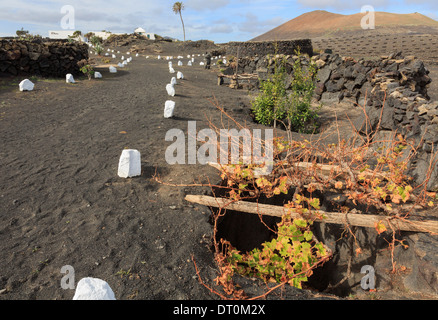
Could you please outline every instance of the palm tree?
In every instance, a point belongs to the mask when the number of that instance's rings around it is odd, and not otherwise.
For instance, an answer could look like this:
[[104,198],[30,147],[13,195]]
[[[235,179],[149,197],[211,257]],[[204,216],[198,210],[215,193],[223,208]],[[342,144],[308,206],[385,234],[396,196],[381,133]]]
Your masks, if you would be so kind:
[[183,28],[184,38],[184,42],[186,39],[185,35],[185,31],[184,22],[183,21],[181,12],[184,8],[184,4],[181,2],[175,2],[172,9],[175,14],[179,14],[180,16]]

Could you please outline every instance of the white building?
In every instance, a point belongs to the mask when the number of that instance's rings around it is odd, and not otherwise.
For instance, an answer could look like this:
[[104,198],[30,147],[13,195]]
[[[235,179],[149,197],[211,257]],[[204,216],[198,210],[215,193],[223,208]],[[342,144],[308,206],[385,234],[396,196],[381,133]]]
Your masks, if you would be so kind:
[[49,31],[49,38],[52,39],[67,39],[74,34],[74,30],[62,30],[60,31]]
[[[102,38],[102,40],[105,40],[109,38],[113,33],[110,32],[100,32],[90,31],[96,36]],[[122,33],[114,33],[115,34],[117,35],[120,34]]]
[[137,34],[145,36],[149,39],[151,40],[155,40],[155,35],[152,33],[148,33],[142,28],[140,27],[134,30],[134,34]]

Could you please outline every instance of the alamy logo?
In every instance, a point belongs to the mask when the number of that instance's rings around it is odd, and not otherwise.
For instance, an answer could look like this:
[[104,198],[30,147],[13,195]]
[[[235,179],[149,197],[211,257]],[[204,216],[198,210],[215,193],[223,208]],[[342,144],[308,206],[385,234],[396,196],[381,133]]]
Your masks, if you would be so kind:
[[365,30],[370,29],[375,29],[375,12],[374,7],[369,5],[366,5],[361,8],[361,13],[367,13],[362,17],[361,22],[361,28]]
[[62,277],[61,282],[61,288],[65,290],[70,289],[75,289],[75,273],[74,268],[70,265],[66,265],[61,268],[61,273],[66,275]]
[[74,30],[75,28],[75,10],[73,6],[71,5],[64,5],[61,9],[61,13],[66,15],[62,16],[61,23],[60,22],[62,30]]
[[[269,175],[273,161],[273,129],[264,129],[264,140],[262,140],[262,129],[257,129],[251,130],[244,128],[240,130],[234,129],[219,129],[219,135],[212,129],[203,129],[197,132],[196,121],[188,121],[187,139],[183,130],[179,129],[170,129],[166,134],[165,141],[174,142],[166,148],[165,159],[168,164],[197,164],[218,163],[223,165],[228,164],[248,164],[265,165],[265,172]],[[204,142],[198,149],[197,142]]]
[[374,290],[375,288],[375,270],[372,266],[368,265],[366,265],[362,267],[360,272],[363,274],[367,274],[361,279],[361,288],[364,290]]

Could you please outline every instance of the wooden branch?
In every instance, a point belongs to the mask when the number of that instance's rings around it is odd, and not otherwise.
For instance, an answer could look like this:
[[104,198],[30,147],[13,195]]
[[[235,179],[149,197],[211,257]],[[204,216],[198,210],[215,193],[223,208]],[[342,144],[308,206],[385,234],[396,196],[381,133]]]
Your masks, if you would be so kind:
[[249,74],[225,75],[222,73],[221,73],[217,75],[219,76],[217,77],[222,78],[236,79],[245,80],[254,80],[258,79],[258,75],[256,74]]
[[[332,173],[338,174],[341,177],[345,177],[350,174],[350,170],[346,169],[341,167],[337,165],[332,165],[315,163],[309,162],[300,162],[292,164],[291,168],[288,168],[280,170],[280,173],[287,173],[287,172],[295,169],[295,167],[299,169],[307,171],[310,169],[314,168],[322,174],[328,176]],[[362,175],[367,178],[373,178],[387,179],[387,176],[383,173],[376,173],[367,169],[362,172],[355,170],[351,170],[353,172],[358,175]]]
[[[378,223],[383,223],[388,230],[396,230],[422,232],[428,232],[438,234],[438,221],[415,221],[394,217],[379,215],[373,215],[363,214],[328,212],[318,210],[314,210],[311,217],[305,218],[321,222],[344,225],[345,224],[362,227],[375,228]],[[229,199],[197,195],[187,195],[184,199],[190,202],[208,206],[249,213],[266,215],[270,216],[281,217],[289,211],[293,218],[302,218],[301,214],[290,209],[283,207],[252,202],[240,201],[233,201]]]
[[[314,168],[319,173],[325,176],[329,176],[333,173],[338,175],[339,178],[346,178],[349,173],[348,170],[344,169],[339,166],[335,165],[321,164],[309,162],[299,162],[291,165],[291,167],[279,170],[280,174],[287,173],[296,169],[304,171],[308,171]],[[376,173],[369,170],[365,170],[364,172],[352,171],[358,175],[362,175],[366,178],[372,178],[387,179],[387,176],[383,173]],[[216,163],[209,162],[208,164],[213,167],[221,171],[230,172],[228,164],[223,165]],[[255,177],[259,177],[256,174]]]

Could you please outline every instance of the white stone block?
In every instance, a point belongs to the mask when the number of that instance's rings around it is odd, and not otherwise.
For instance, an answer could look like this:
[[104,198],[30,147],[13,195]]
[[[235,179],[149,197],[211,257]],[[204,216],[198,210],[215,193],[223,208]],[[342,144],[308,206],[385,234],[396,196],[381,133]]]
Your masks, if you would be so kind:
[[32,91],[34,89],[34,85],[30,80],[26,79],[22,81],[21,81],[19,85],[19,90],[22,91]]
[[174,85],[173,86],[177,84],[177,82],[176,77],[172,77],[171,80],[170,84]]
[[113,66],[110,66],[109,68],[109,72],[112,73],[117,73],[117,69]]
[[159,54],[157,58],[159,61],[161,58],[161,56]]
[[184,79],[183,73],[180,71],[178,71],[177,75],[177,79]]
[[121,59],[122,61],[125,60],[124,56],[122,56]]
[[134,56],[138,57],[140,55],[138,53]]
[[74,78],[72,74],[67,74],[66,77],[66,83],[75,83],[75,82]]
[[169,83],[169,84],[166,85],[166,89],[169,96],[175,96],[175,90],[173,85]]
[[183,66],[183,65],[182,61],[178,61],[178,66]]
[[102,78],[102,74],[101,73],[96,71],[94,74],[94,77],[97,78]]
[[204,64],[204,62],[200,62],[200,65],[203,66]]
[[118,176],[124,178],[139,176],[141,175],[141,155],[138,150],[130,149],[126,149],[122,151],[122,153],[119,162],[118,172]]
[[119,68],[123,68],[125,65],[124,64],[119,62],[118,65]]
[[114,54],[112,54],[112,58],[115,59],[116,59],[116,55]]
[[164,114],[164,118],[169,118],[173,117],[175,105],[175,103],[176,102],[169,100],[165,102]]
[[169,72],[171,73],[175,73],[175,71],[173,67],[169,67]]
[[108,283],[103,280],[95,278],[88,277],[80,280],[77,285],[73,300],[116,300],[114,293]]
[[187,66],[192,66],[192,62],[190,61],[188,61]]

